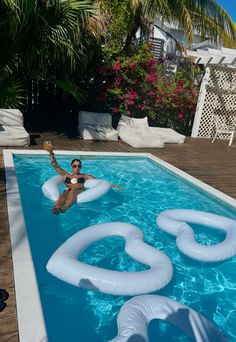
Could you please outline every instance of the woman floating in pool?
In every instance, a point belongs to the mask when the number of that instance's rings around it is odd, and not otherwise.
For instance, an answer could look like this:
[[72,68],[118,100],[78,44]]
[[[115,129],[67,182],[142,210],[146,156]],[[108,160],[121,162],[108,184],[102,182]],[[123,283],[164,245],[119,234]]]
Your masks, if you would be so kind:
[[[72,173],[69,173],[62,169],[57,163],[55,156],[53,152],[53,145],[49,142],[45,142],[43,147],[49,154],[52,166],[54,167],[58,174],[64,177],[64,182],[66,189],[60,196],[52,210],[53,214],[57,214],[61,212],[65,212],[69,207],[77,201],[77,195],[83,191],[84,191],[84,185],[85,181],[91,179],[95,179],[95,177],[91,175],[87,174],[80,173],[82,166],[82,162],[78,159],[72,159],[71,165]],[[109,184],[113,187],[122,190],[122,188],[114,184]]]

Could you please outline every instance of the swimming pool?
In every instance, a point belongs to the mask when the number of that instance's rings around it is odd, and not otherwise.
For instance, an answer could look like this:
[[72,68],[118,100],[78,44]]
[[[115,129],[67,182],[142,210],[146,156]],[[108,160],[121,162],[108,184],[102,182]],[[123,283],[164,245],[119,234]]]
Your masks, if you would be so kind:
[[[193,308],[215,323],[227,336],[230,342],[236,338],[236,307],[235,282],[236,278],[235,257],[223,263],[213,264],[198,263],[183,256],[176,247],[175,239],[158,229],[155,222],[156,215],[163,210],[174,208],[196,209],[210,212],[236,219],[235,201],[189,176],[190,183],[179,176],[188,177],[182,172],[147,154],[108,154],[60,152],[57,158],[60,165],[68,170],[69,162],[75,155],[84,161],[83,172],[92,174],[97,177],[106,179],[125,188],[123,192],[113,190],[100,201],[83,206],[79,209],[75,206],[65,215],[53,216],[50,211],[52,204],[42,195],[41,188],[43,182],[55,173],[44,153],[35,152],[31,154],[27,151],[5,151],[4,157],[7,174],[7,186],[10,209],[14,203],[15,212],[9,214],[10,225],[21,225],[14,237],[13,252],[19,253],[13,263],[20,264],[20,259],[26,264],[30,264],[30,256],[24,257],[22,250],[17,252],[19,246],[28,243],[21,226],[25,223],[32,254],[48,337],[50,342],[79,341],[107,341],[116,335],[116,317],[121,305],[129,298],[111,296],[70,286],[46,273],[45,265],[56,248],[77,231],[93,224],[112,221],[123,221],[137,225],[144,233],[145,241],[168,255],[174,265],[174,276],[170,284],[157,293],[175,299]],[[143,265],[136,263],[123,252],[124,243],[121,238],[114,237],[95,243],[84,252],[80,260],[110,269],[135,271],[144,269]],[[34,280],[30,278],[28,271],[25,272],[24,286],[30,286],[24,295],[20,294],[21,286],[16,286],[18,314],[27,315],[23,312],[25,305],[29,307],[28,317],[21,318],[23,327],[29,320],[37,322],[41,312],[32,304],[31,299],[34,291],[33,284]],[[154,320],[149,329],[150,340],[173,341],[189,341],[179,330],[164,322],[158,325]],[[197,241],[204,243],[215,243],[223,239],[222,234],[196,227]],[[17,199],[17,185],[14,181],[14,167],[15,164],[25,222],[18,220],[20,209],[16,205]],[[15,278],[22,278],[22,272],[14,265]],[[22,341],[32,341],[27,335]],[[39,334],[44,335],[43,325]],[[214,198],[213,194],[227,202]],[[212,195],[205,192],[203,188],[210,191]],[[12,161],[12,152],[14,153],[14,165]],[[202,189],[195,187],[200,185]]]

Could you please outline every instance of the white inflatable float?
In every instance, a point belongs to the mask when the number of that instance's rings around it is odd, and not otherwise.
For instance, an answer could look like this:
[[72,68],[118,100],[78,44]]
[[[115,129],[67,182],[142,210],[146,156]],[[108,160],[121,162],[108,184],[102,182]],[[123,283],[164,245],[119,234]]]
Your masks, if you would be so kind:
[[[109,190],[111,186],[111,185],[108,181],[100,179],[90,179],[85,181],[84,186],[87,189],[79,194],[78,193],[77,199],[77,203],[84,203],[93,201],[101,197],[106,194]],[[43,184],[42,189],[44,196],[51,200],[55,202],[58,200],[60,193],[60,186],[64,184],[64,177],[59,175],[57,175],[52,177]]]
[[[56,277],[64,281],[73,285],[86,288],[100,291],[104,293],[115,295],[126,295],[133,296],[133,295],[150,293],[160,289],[169,283],[172,277],[173,271],[172,264],[167,256],[155,248],[147,244],[143,240],[143,233],[135,226],[131,224],[120,222],[111,222],[91,226],[80,231],[67,240],[64,244],[57,249],[48,262],[46,267],[49,272]],[[139,262],[149,266],[150,269],[138,272],[122,272],[104,269],[81,262],[78,259],[81,252],[92,243],[98,240],[112,236],[122,236],[125,240],[125,250],[131,257]]]
[[226,339],[222,333],[209,321],[204,317],[192,309],[176,301],[169,298],[156,295],[146,295],[134,297],[126,302],[122,307],[117,317],[118,331],[118,335],[109,342],[120,342],[137,341],[148,342],[148,332],[147,330],[149,322],[154,319],[158,319],[165,320],[175,325],[194,341],[199,342],[219,342],[226,341]]
[[[236,221],[232,219],[217,215],[205,212],[193,210],[179,209],[174,209],[161,212],[157,218],[157,224],[161,229],[170,234],[177,237],[176,243],[180,251],[187,256],[200,261],[215,262],[222,261],[236,255]],[[194,238],[194,233],[191,227],[186,223],[192,223],[201,225],[223,231],[227,234],[223,242],[221,242],[214,245],[203,245],[196,242]]]

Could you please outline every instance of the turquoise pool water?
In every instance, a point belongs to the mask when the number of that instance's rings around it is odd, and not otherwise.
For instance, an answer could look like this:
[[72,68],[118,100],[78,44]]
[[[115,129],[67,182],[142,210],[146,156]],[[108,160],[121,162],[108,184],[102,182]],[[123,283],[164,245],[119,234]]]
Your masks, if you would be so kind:
[[[123,187],[124,191],[112,190],[100,200],[80,207],[75,205],[66,214],[56,215],[51,214],[52,203],[44,197],[41,191],[42,184],[56,173],[50,164],[47,156],[33,155],[15,155],[14,159],[24,215],[37,277],[49,342],[104,342],[116,336],[117,329],[116,318],[119,309],[129,297],[116,297],[71,286],[52,276],[47,272],[45,266],[52,253],[67,239],[79,230],[94,224],[113,221],[123,221],[137,225],[144,233],[145,241],[168,255],[174,265],[174,277],[169,285],[157,293],[177,300],[191,307],[215,323],[225,334],[229,341],[236,341],[236,257],[221,263],[207,264],[194,261],[182,255],[177,248],[174,238],[158,229],[155,222],[157,214],[165,209],[178,208],[202,210],[236,219],[236,210],[204,192],[147,158],[141,157],[121,157],[77,156],[84,162],[82,172],[91,174],[99,178],[103,178]],[[94,265],[110,269],[136,271],[146,268],[124,254],[124,242],[121,238],[113,237],[98,242],[86,249],[80,259]],[[154,320],[149,327],[149,341],[190,341],[178,329],[165,322]],[[194,227],[197,240],[204,244],[211,244],[221,241],[224,237],[223,233],[200,227]],[[70,170],[70,162],[75,156],[58,156],[57,160],[64,169]]]

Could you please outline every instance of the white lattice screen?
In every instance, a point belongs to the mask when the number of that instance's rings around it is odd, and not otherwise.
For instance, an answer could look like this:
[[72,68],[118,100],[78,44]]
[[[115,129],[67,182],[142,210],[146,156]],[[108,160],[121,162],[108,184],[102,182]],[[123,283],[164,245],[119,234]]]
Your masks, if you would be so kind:
[[[197,137],[212,138],[214,134],[214,130],[213,115],[216,114],[223,116],[226,122],[231,123],[235,120],[236,114],[236,69],[232,68],[212,65],[206,68],[206,72],[201,85],[195,117],[192,133],[192,137]],[[227,138],[229,136],[224,134],[219,137],[223,139]]]

